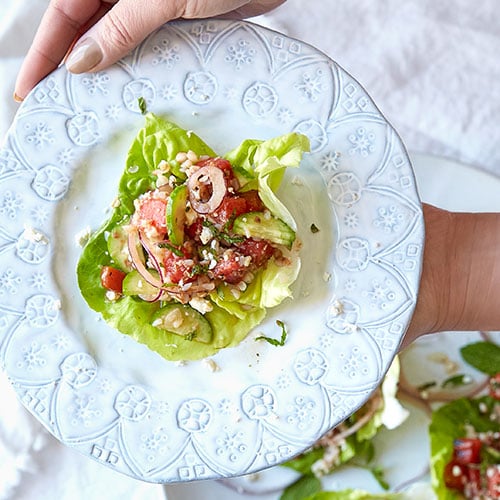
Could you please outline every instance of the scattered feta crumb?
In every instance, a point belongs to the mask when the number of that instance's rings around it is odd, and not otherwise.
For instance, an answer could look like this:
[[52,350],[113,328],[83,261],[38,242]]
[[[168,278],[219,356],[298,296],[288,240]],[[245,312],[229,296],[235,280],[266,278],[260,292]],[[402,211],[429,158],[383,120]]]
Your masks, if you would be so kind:
[[82,246],[83,247],[88,241],[90,237],[91,233],[91,227],[87,226],[76,234],[75,237],[75,241],[78,246]]
[[108,300],[112,301],[116,301],[120,296],[121,295],[111,290],[108,290],[105,295]]
[[51,311],[56,311],[61,310],[62,306],[61,300],[57,299],[53,301],[51,309],[53,310]]
[[49,242],[48,238],[41,232],[37,230],[30,226],[25,225],[24,230],[22,234],[22,237],[28,241],[33,243],[37,243],[48,244]]
[[209,300],[202,298],[198,297],[194,297],[189,301],[189,305],[202,314],[204,314],[213,310],[213,306],[211,302]]
[[220,371],[220,367],[219,366],[213,359],[209,359],[205,358],[203,361],[204,365],[212,372],[215,372]]
[[343,326],[345,331],[348,333],[355,333],[358,329],[357,325],[352,323],[345,322]]
[[299,186],[303,186],[304,184],[302,178],[298,177],[300,176],[295,176],[292,180],[292,185]]
[[344,311],[344,306],[342,302],[340,302],[337,298],[330,303],[329,309],[329,313],[333,316],[337,316],[341,315]]
[[117,197],[115,197],[111,204],[111,207],[114,208],[118,208],[121,204],[121,202],[119,198]]
[[203,227],[201,232],[200,235],[200,241],[205,245],[213,238],[213,234],[209,227]]
[[331,273],[327,272],[324,272],[323,276],[323,280],[326,282],[330,281],[331,279]]

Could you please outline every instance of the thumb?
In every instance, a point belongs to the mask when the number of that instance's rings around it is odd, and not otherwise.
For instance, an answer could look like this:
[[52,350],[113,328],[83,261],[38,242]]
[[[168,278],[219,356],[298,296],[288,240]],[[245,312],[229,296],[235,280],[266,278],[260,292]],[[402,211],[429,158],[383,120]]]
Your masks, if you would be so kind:
[[80,38],[67,58],[65,63],[68,70],[74,73],[81,73],[100,70],[114,63],[138,45],[152,32],[168,21],[182,17],[189,18],[200,18],[213,16],[225,13],[238,8],[247,3],[249,0],[220,0],[216,2],[212,0],[199,1],[183,0],[118,0],[112,8],[93,26]]

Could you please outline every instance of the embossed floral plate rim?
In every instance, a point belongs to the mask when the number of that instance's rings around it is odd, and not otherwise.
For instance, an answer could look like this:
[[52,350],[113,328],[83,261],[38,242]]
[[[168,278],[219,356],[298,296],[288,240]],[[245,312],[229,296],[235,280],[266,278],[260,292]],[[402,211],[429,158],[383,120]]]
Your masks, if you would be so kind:
[[[153,33],[129,56],[107,70],[89,75],[70,75],[62,67],[41,82],[21,105],[0,153],[0,252],[3,258],[0,267],[0,360],[23,403],[58,439],[86,455],[127,475],[151,482],[168,482],[236,476],[261,470],[293,457],[362,404],[380,381],[396,351],[413,312],[419,283],[423,242],[422,214],[411,165],[401,140],[360,85],[331,59],[307,44],[249,22],[216,20],[174,22]],[[297,218],[305,257],[293,300],[271,311],[261,330],[275,336],[274,321],[282,318],[289,328],[289,339],[281,349],[255,342],[252,335],[238,347],[221,351],[210,362],[191,362],[183,366],[167,362],[134,341],[106,327],[82,302],[72,271],[80,251],[74,240],[76,231],[87,223],[96,228],[110,203],[128,144],[142,122],[137,98],[144,97],[150,110],[165,115],[204,138],[215,150],[225,151],[247,138],[266,138],[294,130],[310,136],[311,150],[298,171],[286,176],[282,197]],[[317,234],[309,230],[312,222],[321,230]]]

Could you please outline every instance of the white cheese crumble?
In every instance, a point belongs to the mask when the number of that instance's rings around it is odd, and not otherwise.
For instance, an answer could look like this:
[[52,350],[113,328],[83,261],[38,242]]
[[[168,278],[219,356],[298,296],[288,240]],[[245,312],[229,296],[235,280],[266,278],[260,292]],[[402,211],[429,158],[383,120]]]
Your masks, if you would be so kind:
[[200,239],[202,243],[202,244],[206,245],[213,237],[213,234],[209,227],[203,227],[203,228],[200,234]]
[[41,232],[37,230],[30,226],[25,225],[24,228],[22,235],[23,238],[32,243],[37,243],[48,244],[49,242],[48,238]]
[[203,363],[211,372],[215,372],[220,371],[220,367],[219,366],[213,359],[209,359],[205,358],[203,361]]
[[121,202],[119,198],[117,197],[115,197],[111,204],[111,207],[114,208],[118,208],[121,204]]
[[56,311],[61,310],[62,306],[61,300],[57,299],[53,301],[51,308],[52,311]]
[[337,298],[330,303],[328,310],[329,314],[333,316],[337,316],[341,315],[344,311],[344,306],[342,302],[340,302]]
[[204,314],[213,310],[213,306],[211,302],[209,300],[197,297],[193,297],[189,302],[189,305],[202,314]]
[[108,290],[105,295],[107,300],[112,301],[116,301],[120,296],[120,294],[115,292],[111,290]]
[[91,228],[88,226],[78,232],[75,236],[75,241],[78,246],[82,246],[83,247],[88,241],[91,235]]

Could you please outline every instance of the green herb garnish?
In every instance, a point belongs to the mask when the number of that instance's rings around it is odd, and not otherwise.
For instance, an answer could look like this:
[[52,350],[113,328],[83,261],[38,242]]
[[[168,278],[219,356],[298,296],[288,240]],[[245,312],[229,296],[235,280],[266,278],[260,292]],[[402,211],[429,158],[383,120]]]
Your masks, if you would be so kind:
[[314,234],[319,232],[320,230],[313,222],[310,227],[310,232]]
[[139,109],[142,115],[145,115],[147,112],[147,104],[145,99],[142,96],[138,98],[138,103]]
[[219,230],[214,223],[206,219],[204,219],[202,223],[203,226],[208,228],[212,233],[216,239],[224,242],[229,245],[233,245],[236,244],[241,243],[245,241],[245,237],[240,235],[232,235],[224,230]]
[[178,248],[171,244],[167,242],[162,242],[157,245],[161,248],[165,248],[172,252],[172,253],[178,257],[184,257],[184,255],[182,251]]
[[277,319],[276,323],[281,329],[281,336],[280,340],[279,340],[265,336],[260,336],[255,338],[256,341],[260,340],[264,340],[274,346],[284,346],[287,337],[287,333],[285,324],[281,321]]

